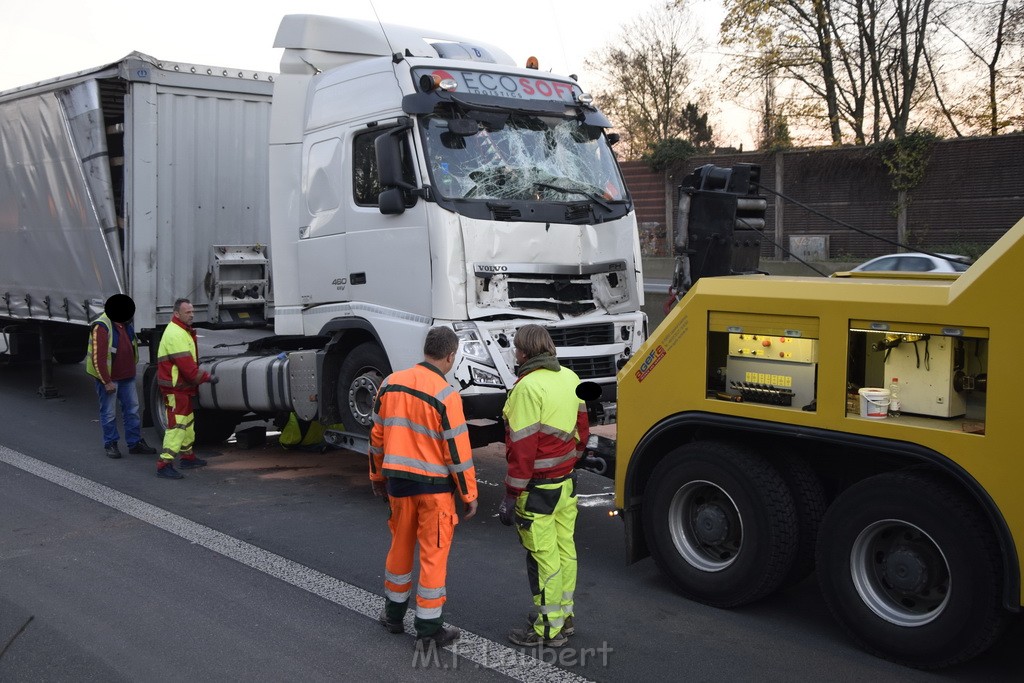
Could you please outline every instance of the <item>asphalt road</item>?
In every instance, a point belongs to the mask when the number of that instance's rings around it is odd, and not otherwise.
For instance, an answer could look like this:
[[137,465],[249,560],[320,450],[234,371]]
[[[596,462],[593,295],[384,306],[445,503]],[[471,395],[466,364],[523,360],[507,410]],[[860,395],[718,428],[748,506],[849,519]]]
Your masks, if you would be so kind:
[[103,454],[92,382],[81,366],[59,366],[54,377],[62,398],[38,399],[39,366],[0,366],[0,680],[282,681],[439,679],[763,681],[1024,681],[1021,624],[999,646],[972,663],[933,674],[912,670],[866,655],[847,639],[827,613],[813,579],[753,605],[727,612],[680,598],[650,560],[625,566],[621,521],[610,517],[612,482],[589,472],[580,473],[581,510],[577,530],[580,576],[577,592],[577,633],[565,649],[534,652],[511,646],[504,634],[521,625],[530,606],[523,553],[512,532],[496,519],[504,468],[502,449],[494,445],[474,451],[481,492],[481,513],[458,526],[449,569],[446,620],[465,632],[458,646],[427,661],[414,655],[412,635],[389,635],[373,619],[381,605],[383,563],[387,548],[386,507],[369,492],[364,457],[347,451],[313,454],[284,452],[272,437],[264,447],[246,450],[233,443],[199,452],[212,463],[176,482],[155,477],[155,456],[108,459]]

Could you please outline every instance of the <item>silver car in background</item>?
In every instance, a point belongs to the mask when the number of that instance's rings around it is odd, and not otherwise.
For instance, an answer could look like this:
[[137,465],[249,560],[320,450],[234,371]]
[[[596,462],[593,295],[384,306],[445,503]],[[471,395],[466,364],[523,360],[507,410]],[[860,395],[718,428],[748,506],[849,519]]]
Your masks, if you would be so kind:
[[948,273],[966,271],[972,262],[970,258],[966,256],[953,254],[931,254],[911,252],[880,256],[867,261],[851,269],[852,272],[865,271],[877,272],[882,271],[929,272]]

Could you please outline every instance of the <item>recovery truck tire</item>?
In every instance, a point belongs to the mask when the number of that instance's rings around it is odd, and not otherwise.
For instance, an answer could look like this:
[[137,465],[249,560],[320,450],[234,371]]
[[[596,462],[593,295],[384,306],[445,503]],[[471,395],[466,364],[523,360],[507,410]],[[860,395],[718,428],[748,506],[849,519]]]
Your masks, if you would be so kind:
[[372,413],[377,392],[384,379],[391,373],[391,368],[385,352],[374,342],[365,342],[353,348],[345,357],[340,366],[337,392],[337,400],[343,423],[347,431],[363,435],[369,434],[372,423]]
[[826,514],[818,541],[817,573],[824,599],[835,618],[859,645],[872,654],[924,670],[962,663],[985,651],[1004,631],[1009,615],[1001,606],[1003,566],[995,533],[979,509],[968,496],[936,476],[916,469],[877,475],[857,483],[839,495]]
[[658,565],[687,597],[719,608],[731,608],[757,600],[778,589],[792,568],[797,553],[798,523],[793,498],[781,475],[767,460],[739,446],[722,442],[704,441],[684,445],[665,457],[652,473],[644,495],[643,514],[647,543]]
[[798,523],[798,536],[796,556],[793,565],[780,588],[784,589],[797,585],[814,572],[816,545],[822,522],[828,506],[828,498],[820,478],[800,455],[787,455],[778,461],[779,470],[793,497]]

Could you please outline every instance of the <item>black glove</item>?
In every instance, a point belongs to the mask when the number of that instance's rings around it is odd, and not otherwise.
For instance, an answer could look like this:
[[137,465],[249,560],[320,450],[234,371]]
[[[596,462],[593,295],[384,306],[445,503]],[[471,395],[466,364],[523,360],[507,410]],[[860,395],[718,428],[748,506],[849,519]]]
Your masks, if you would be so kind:
[[209,384],[214,385],[218,383],[219,381],[219,377],[215,375],[210,375],[209,380],[208,379]]
[[376,497],[383,498],[386,502],[388,498],[386,481],[377,481],[371,480],[371,485],[373,492]]
[[506,526],[512,526],[514,521],[515,509],[517,496],[506,494],[501,503],[498,512],[501,523]]

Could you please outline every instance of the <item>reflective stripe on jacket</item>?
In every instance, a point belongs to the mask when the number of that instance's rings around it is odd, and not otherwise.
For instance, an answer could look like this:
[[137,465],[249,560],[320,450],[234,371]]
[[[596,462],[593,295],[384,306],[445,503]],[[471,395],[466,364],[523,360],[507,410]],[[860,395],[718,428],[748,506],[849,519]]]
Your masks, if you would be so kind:
[[193,328],[185,326],[178,318],[174,317],[161,335],[158,351],[158,368],[157,375],[158,387],[162,393],[182,393],[192,396],[197,395],[197,386],[210,378],[207,372],[200,372],[197,360],[197,349],[196,334]]
[[436,367],[425,362],[411,368],[393,373],[381,385],[375,402],[370,440],[370,479],[379,482],[388,477],[408,479],[436,485],[452,481],[461,501],[469,502],[477,498],[475,471],[461,397]]
[[589,436],[589,426],[586,404],[575,395],[580,380],[572,370],[562,366],[558,371],[543,368],[531,371],[521,377],[510,392],[503,410],[506,427],[506,456],[508,463],[508,471],[505,481],[507,491],[516,496],[529,485],[531,479],[545,479],[562,477],[572,472]]
[[[86,365],[86,372],[90,375],[104,383],[110,381],[113,354],[117,338],[114,324],[104,312],[91,325],[87,350]],[[99,354],[103,352],[97,347],[98,329],[101,325],[106,331],[106,344],[105,365]],[[125,325],[134,353],[134,364],[138,364],[138,340],[131,325]]]

